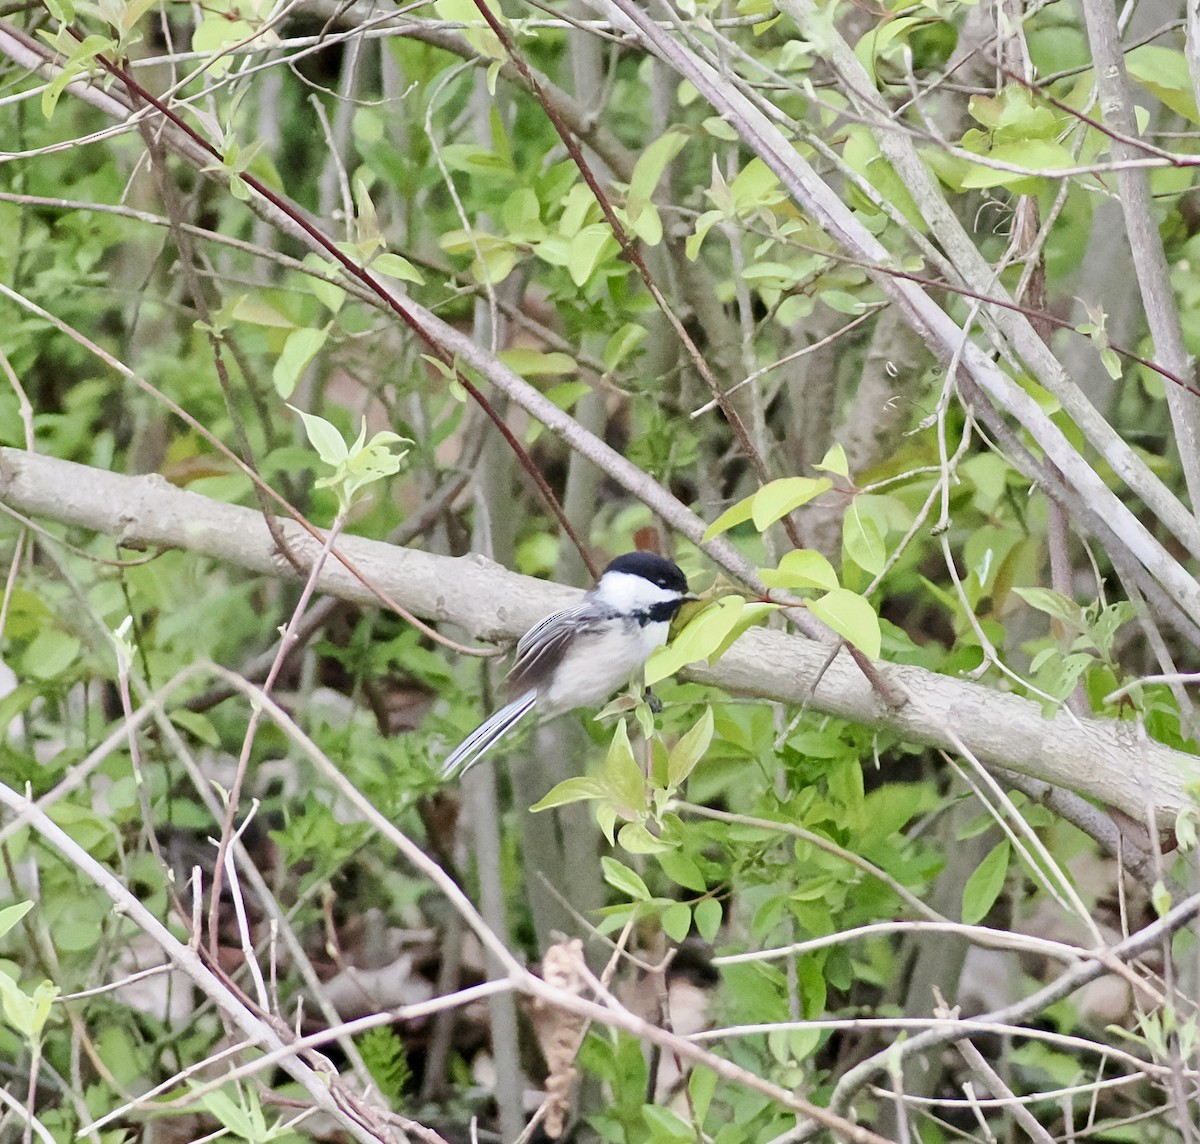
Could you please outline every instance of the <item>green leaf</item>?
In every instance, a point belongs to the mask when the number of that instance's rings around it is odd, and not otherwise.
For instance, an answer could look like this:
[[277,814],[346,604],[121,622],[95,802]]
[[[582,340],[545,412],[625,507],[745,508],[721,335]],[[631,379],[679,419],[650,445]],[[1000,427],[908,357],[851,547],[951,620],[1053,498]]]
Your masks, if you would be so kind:
[[874,77],[875,71],[874,64],[897,39],[907,39],[905,34],[927,23],[927,16],[908,16],[874,23],[864,35],[855,43],[854,53],[866,71]]
[[886,548],[881,530],[875,520],[859,510],[855,503],[847,514],[843,524],[843,543],[846,554],[852,561],[869,574],[873,576],[880,574],[886,566]]
[[537,812],[581,801],[604,797],[605,789],[601,783],[594,779],[586,777],[572,777],[559,783],[539,801],[530,808],[531,812]]
[[1151,900],[1156,913],[1160,918],[1170,911],[1172,903],[1172,895],[1161,879],[1155,882],[1152,888]]
[[[214,56],[226,47],[238,43],[253,34],[256,29],[254,25],[245,20],[231,18],[232,12],[210,10],[196,27],[192,37],[191,46],[193,52]],[[207,61],[206,72],[215,77],[222,77],[232,65],[234,59],[229,55]]]
[[581,288],[587,283],[610,248],[615,249],[617,245],[606,225],[600,224],[594,224],[584,227],[571,238],[567,258],[567,270],[574,284]]
[[707,893],[707,882],[694,860],[677,850],[671,850],[659,854],[657,859],[661,868],[668,877],[682,887],[701,893]]
[[328,465],[336,467],[347,458],[348,450],[344,440],[335,426],[324,418],[289,405],[302,419],[308,439],[322,461]]
[[621,720],[617,723],[601,777],[607,791],[619,805],[631,811],[645,811],[648,805],[645,777],[633,754],[625,721]]
[[33,907],[33,901],[25,901],[0,909],[0,936],[4,935],[26,915]]
[[980,189],[1002,186],[1024,190],[1024,184],[1043,175],[1052,176],[1055,171],[1078,166],[1078,161],[1071,151],[1058,142],[1045,139],[1025,139],[1015,142],[998,144],[986,154],[989,159],[1023,169],[1012,171],[976,164],[962,177],[961,184],[964,189]]
[[357,1039],[363,1060],[381,1092],[395,1105],[404,1100],[404,1093],[412,1078],[412,1070],[409,1063],[405,1043],[393,1028],[380,1026],[368,1030]]
[[346,296],[345,288],[328,279],[338,275],[339,265],[312,252],[304,257],[304,264],[319,273],[304,277],[304,285],[322,305],[332,313],[338,313],[343,306]]
[[1194,124],[1200,123],[1196,100],[1187,62],[1182,52],[1151,44],[1145,44],[1126,53],[1125,64],[1130,76],[1154,95],[1168,107]]
[[715,940],[723,919],[723,911],[719,902],[712,898],[707,898],[696,904],[693,911],[695,925],[702,938],[710,944]]
[[827,558],[817,550],[795,549],[786,553],[781,560],[777,569],[759,569],[759,576],[768,588],[790,589],[818,588],[832,591],[840,586],[836,572]]
[[32,1038],[32,1029],[34,1021],[34,1008],[32,1000],[11,977],[0,969],[0,1011],[8,1025],[28,1040]]
[[662,241],[663,231],[661,217],[657,208],[653,203],[648,203],[640,212],[636,220],[630,223],[630,231],[648,247],[656,246]]
[[615,889],[636,901],[649,901],[651,896],[647,887],[639,875],[618,861],[608,856],[602,856],[601,861],[604,880]]
[[690,932],[692,921],[692,912],[691,907],[684,903],[675,903],[662,912],[661,923],[664,931],[671,940],[677,943],[682,943]]
[[369,271],[394,279],[413,283],[419,285],[424,285],[424,280],[419,270],[407,259],[395,253],[386,252],[380,254],[373,259],[369,266]]
[[42,629],[26,649],[21,659],[22,674],[45,680],[56,678],[65,672],[77,659],[82,645],[77,638],[57,628],[48,627]]
[[[1196,812],[1194,807],[1184,807],[1178,812],[1175,823],[1174,830],[1180,853],[1187,853],[1196,848],[1197,840]],[[0,926],[2,926],[3,914],[0,912]],[[0,928],[0,935],[5,931]]]
[[283,348],[273,367],[272,378],[277,393],[285,400],[292,395],[300,376],[323,347],[329,335],[329,325],[319,329],[303,328],[295,329],[288,335]]
[[528,348],[519,347],[500,352],[499,357],[510,369],[524,377],[545,376],[558,376],[578,372],[578,366],[574,358],[563,352],[543,352]]
[[[458,32],[477,53],[493,60],[503,60],[506,56],[502,43],[483,18],[472,0],[435,0],[434,9],[442,21],[466,25]],[[495,5],[490,2],[487,7],[499,16],[502,23],[508,24]]]
[[1100,351],[1101,362],[1111,379],[1118,380],[1123,376],[1123,366],[1120,357],[1113,348],[1105,348]]
[[218,747],[221,741],[219,733],[210,720],[201,713],[191,711],[185,708],[178,708],[168,713],[171,721],[188,732],[199,741],[211,747]]
[[816,600],[810,601],[807,606],[812,613],[833,630],[852,643],[872,659],[878,658],[881,650],[881,633],[878,616],[869,603],[859,595],[846,589],[839,588]]
[[[222,317],[253,325],[273,328],[293,330],[297,324],[287,317],[258,294],[244,294],[238,296],[222,307],[221,313]],[[218,325],[217,316],[214,316],[214,325]]]
[[[224,1127],[245,1141],[257,1140],[255,1126],[251,1117],[246,1110],[223,1089],[218,1089],[204,1094],[201,1099],[203,1106]],[[199,1082],[188,1082],[196,1087]]]
[[752,519],[759,532],[763,532],[768,526],[802,505],[807,503],[832,487],[832,482],[825,478],[789,477],[772,481],[758,490],[752,498]]
[[690,1124],[672,1110],[666,1107],[646,1104],[642,1109],[642,1116],[651,1130],[655,1141],[667,1140],[690,1141],[695,1140],[695,1133]]
[[656,650],[648,660],[644,670],[645,683],[650,686],[692,663],[705,659],[710,663],[715,662],[741,634],[771,612],[778,610],[779,605],[765,602],[747,602],[742,596],[730,595],[703,610],[689,622],[671,644]]
[[1038,587],[1015,587],[1011,590],[1032,607],[1063,623],[1072,631],[1081,632],[1086,630],[1087,624],[1084,608],[1068,596],[1055,590]]
[[41,110],[46,119],[52,118],[59,98],[68,85],[88,70],[96,56],[113,51],[117,45],[111,38],[95,35],[89,35],[75,46],[55,76],[43,91],[41,99]]
[[[111,818],[101,815],[92,809],[67,800],[61,800],[51,805],[47,811],[48,817],[84,849],[97,858],[105,857],[112,851],[117,832],[116,827]],[[106,913],[107,907],[100,906],[102,911]]]
[[49,980],[43,980],[35,989],[32,996],[33,1008],[33,1039],[40,1039],[44,1027],[51,1014],[53,1004],[57,999],[60,993],[59,987]]
[[1010,843],[1006,838],[994,847],[969,877],[963,889],[962,904],[962,921],[967,924],[977,924],[985,917],[996,901],[1004,886],[1010,857]]
[[[928,225],[908,186],[884,156],[873,132],[864,125],[847,125],[843,155],[844,162],[871,185],[878,194],[878,198],[900,212],[908,222],[922,232],[928,231]],[[852,183],[848,189],[850,202],[856,206],[865,202],[872,216],[878,216],[879,207],[874,199]]]
[[32,995],[25,993],[15,981],[0,970],[0,1010],[8,1024],[31,1044],[40,1042],[42,1033],[50,1014],[53,1003],[59,995],[59,988],[51,982],[44,980],[35,989]]
[[813,467],[820,471],[825,471],[849,478],[848,460],[844,448],[839,444],[835,443],[827,452],[821,462]]
[[729,529],[750,519],[752,514],[753,504],[753,495],[736,503],[720,515],[706,529],[703,539],[705,543]]
[[686,665],[705,659],[719,647],[728,633],[734,629],[747,603],[744,597],[734,594],[722,598],[693,618],[667,647],[658,649],[652,655],[645,666],[645,681],[647,686],[651,686]]
[[688,1091],[697,1124],[702,1126],[706,1118],[717,1083],[717,1074],[711,1069],[702,1065],[695,1065],[688,1081]]
[[596,808],[597,823],[605,837],[611,846],[615,846],[615,829],[617,817],[617,809],[611,802],[603,801],[598,804]]
[[725,218],[724,212],[720,210],[710,210],[702,213],[696,223],[694,231],[687,239],[685,243],[685,256],[692,261],[696,260],[703,242],[711,228]]
[[682,149],[689,137],[681,132],[672,130],[666,132],[644,149],[635,164],[630,181],[625,210],[630,225],[636,224],[641,213],[648,207],[666,166]]
[[671,750],[668,757],[667,778],[669,787],[677,787],[683,783],[699,761],[707,751],[713,737],[714,723],[712,707],[706,707],[701,717],[678,741]]
[[333,473],[316,480],[316,488],[333,488],[338,498],[339,510],[343,515],[355,503],[362,488],[398,471],[407,451],[392,452],[393,445],[410,442],[391,431],[379,431],[366,441],[366,418],[362,419],[359,435],[348,447],[335,427],[324,419],[288,405],[303,418],[309,439],[323,461],[334,469]]
[[755,157],[743,168],[730,185],[730,191],[735,210],[739,216],[745,216],[765,207],[770,207],[784,201],[786,195],[781,188],[779,178],[760,158]]
[[605,346],[602,357],[606,372],[612,372],[644,342],[649,332],[645,325],[627,323],[609,338]]
[[641,854],[656,854],[671,850],[671,846],[653,835],[642,822],[628,822],[618,832],[617,838],[618,844],[630,853]]

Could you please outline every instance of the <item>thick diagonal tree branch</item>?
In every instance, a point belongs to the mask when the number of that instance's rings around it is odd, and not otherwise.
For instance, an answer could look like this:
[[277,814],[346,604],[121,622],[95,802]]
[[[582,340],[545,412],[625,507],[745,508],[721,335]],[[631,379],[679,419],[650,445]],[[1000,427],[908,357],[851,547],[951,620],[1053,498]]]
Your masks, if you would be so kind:
[[[1150,807],[1164,827],[1194,802],[1188,787],[1200,780],[1200,760],[1147,739],[1134,724],[1080,719],[1062,710],[1047,719],[1036,702],[910,666],[880,665],[882,677],[917,700],[896,709],[889,707],[845,652],[828,665],[828,646],[777,631],[751,630],[714,665],[693,665],[684,676],[740,696],[797,704],[876,728],[902,741],[957,751],[960,743],[983,763],[1004,767],[1099,800],[1141,821]],[[160,476],[130,477],[13,449],[0,449],[0,500],[21,512],[100,532],[130,547],[178,547],[260,574],[294,579],[295,573],[277,552],[260,513],[175,488]],[[516,638],[541,616],[576,599],[579,591],[514,574],[480,557],[449,558],[346,535],[337,548],[377,585],[419,617],[453,624],[478,639],[502,642]],[[335,560],[319,576],[319,591],[373,607],[378,599]],[[284,536],[302,560],[315,557],[319,542],[292,521],[280,521]]]

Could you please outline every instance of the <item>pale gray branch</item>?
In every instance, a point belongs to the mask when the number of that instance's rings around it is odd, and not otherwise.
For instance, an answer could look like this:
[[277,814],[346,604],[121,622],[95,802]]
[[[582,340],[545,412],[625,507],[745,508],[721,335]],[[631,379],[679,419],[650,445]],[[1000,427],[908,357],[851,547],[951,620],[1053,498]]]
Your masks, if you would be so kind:
[[[1181,809],[1195,805],[1188,786],[1200,781],[1200,760],[1140,736],[1134,724],[1080,719],[1062,710],[1047,719],[1034,701],[910,666],[879,665],[884,680],[916,700],[897,709],[889,708],[844,651],[825,669],[829,647],[797,636],[757,628],[745,634],[716,665],[695,665],[683,674],[733,694],[809,707],[890,733],[905,741],[957,752],[959,743],[985,764],[1004,767],[1097,799],[1142,821],[1149,806],[1167,826]],[[131,547],[179,547],[258,573],[291,579],[293,569],[277,554],[261,513],[180,490],[160,476],[130,477],[8,448],[0,450],[0,500],[23,512],[104,533]],[[517,575],[476,556],[449,558],[346,535],[337,548],[379,587],[420,617],[454,624],[477,639],[511,641],[543,615],[576,599],[579,591]],[[377,598],[339,562],[332,562],[320,573],[320,591],[372,607]],[[320,543],[290,520],[279,523],[292,551],[311,561]]]
[[[1148,176],[1144,170],[1121,168],[1115,175],[1136,273],[1157,358],[1161,365],[1178,377],[1190,379],[1193,365],[1184,344],[1181,322],[1153,204]],[[1116,8],[1106,0],[1083,0],[1085,23],[1095,65],[1095,75],[1104,121],[1123,137],[1110,140],[1112,155],[1118,162],[1143,154],[1136,145],[1125,140],[1139,136],[1118,29]],[[1167,384],[1165,391],[1183,471],[1194,512],[1200,510],[1200,398],[1176,385]]]

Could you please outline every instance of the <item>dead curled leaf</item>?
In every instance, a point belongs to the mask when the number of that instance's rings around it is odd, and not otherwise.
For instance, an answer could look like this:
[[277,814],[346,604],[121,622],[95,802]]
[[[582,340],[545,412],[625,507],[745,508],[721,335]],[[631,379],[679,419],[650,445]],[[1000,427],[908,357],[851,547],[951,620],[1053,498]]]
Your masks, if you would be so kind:
[[[570,1108],[570,1095],[576,1076],[574,1064],[585,1027],[585,1018],[542,1002],[538,1006],[545,1009],[549,1018],[543,1034],[543,1049],[548,1069],[546,1080],[543,1129],[548,1137],[555,1140],[562,1135]],[[583,946],[580,938],[551,945],[543,959],[543,978],[547,984],[577,996],[584,991],[584,979],[579,967],[583,964]]]

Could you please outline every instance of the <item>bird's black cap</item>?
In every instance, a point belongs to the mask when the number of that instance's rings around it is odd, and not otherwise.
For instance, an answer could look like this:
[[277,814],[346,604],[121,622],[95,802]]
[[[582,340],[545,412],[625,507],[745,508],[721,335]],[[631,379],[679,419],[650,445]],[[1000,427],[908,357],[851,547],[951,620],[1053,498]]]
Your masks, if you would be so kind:
[[688,590],[687,580],[682,571],[675,563],[653,553],[645,551],[634,551],[615,558],[605,569],[605,573],[616,572],[639,576],[657,586],[687,594]]

